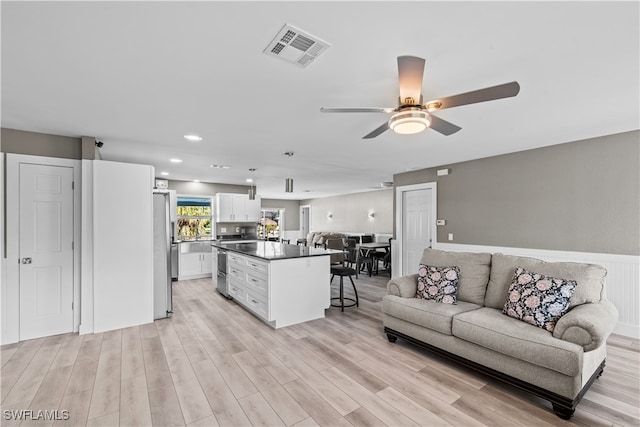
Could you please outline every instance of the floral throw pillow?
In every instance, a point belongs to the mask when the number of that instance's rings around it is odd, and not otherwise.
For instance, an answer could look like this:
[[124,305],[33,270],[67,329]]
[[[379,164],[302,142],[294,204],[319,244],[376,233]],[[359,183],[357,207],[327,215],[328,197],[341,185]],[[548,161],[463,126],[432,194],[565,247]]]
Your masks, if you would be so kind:
[[460,271],[457,266],[447,267],[436,267],[420,264],[418,272],[418,286],[415,298],[427,299],[442,303],[455,304],[457,301],[456,295]]
[[571,297],[574,293],[577,284],[576,281],[550,277],[528,271],[519,266],[515,271],[509,290],[508,297],[503,309],[503,313],[509,316],[553,332],[557,321],[568,309]]

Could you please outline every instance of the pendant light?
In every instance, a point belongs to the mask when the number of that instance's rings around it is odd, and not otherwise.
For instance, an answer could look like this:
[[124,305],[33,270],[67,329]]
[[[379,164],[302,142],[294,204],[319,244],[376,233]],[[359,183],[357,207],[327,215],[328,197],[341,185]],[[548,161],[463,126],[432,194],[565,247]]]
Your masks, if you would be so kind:
[[[293,193],[293,178],[286,178],[285,181],[285,192],[289,193]],[[289,157],[291,157],[295,154],[292,152],[286,152],[283,154]]]
[[[251,185],[248,191],[249,200],[255,200],[256,196],[256,189],[254,186],[254,182],[253,178],[251,178],[246,181],[248,181],[252,184]],[[253,171],[254,173],[256,169],[254,168],[250,168],[249,170],[253,175]]]

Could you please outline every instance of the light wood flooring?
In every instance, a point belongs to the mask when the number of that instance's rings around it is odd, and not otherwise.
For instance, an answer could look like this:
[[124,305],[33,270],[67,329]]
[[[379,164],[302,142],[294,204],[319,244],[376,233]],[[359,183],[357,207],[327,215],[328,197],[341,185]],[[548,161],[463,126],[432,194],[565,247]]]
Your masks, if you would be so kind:
[[[55,425],[205,425],[209,426],[280,425],[315,426],[381,425],[534,426],[565,425],[602,426],[640,426],[640,341],[613,335],[608,342],[608,360],[603,376],[597,380],[578,407],[570,423],[555,416],[548,403],[402,342],[388,343],[381,326],[381,301],[388,278],[361,276],[357,283],[360,299],[360,308],[327,310],[326,318],[276,330],[270,328],[215,291],[211,279],[174,282],[174,317],[141,326],[92,335],[67,334],[1,346],[1,425],[15,425],[21,422],[7,419],[7,411],[24,409],[68,411],[70,419],[56,421]],[[50,425],[54,422],[22,421],[22,425],[37,424]],[[333,290],[336,294],[338,278],[334,280]]]

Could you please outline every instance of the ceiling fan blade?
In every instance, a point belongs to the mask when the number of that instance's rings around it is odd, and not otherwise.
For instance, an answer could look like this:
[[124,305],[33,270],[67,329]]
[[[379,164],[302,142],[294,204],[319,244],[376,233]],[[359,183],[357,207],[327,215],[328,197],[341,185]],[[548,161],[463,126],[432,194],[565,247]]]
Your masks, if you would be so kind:
[[446,136],[448,136],[461,130],[461,128],[454,124],[439,118],[431,114],[430,113],[431,121],[430,128]]
[[397,58],[398,64],[399,85],[400,93],[400,104],[407,104],[407,98],[412,98],[416,104],[421,102],[422,83],[424,74],[425,60],[422,58],[411,56],[400,56]]
[[383,133],[387,130],[389,129],[388,122],[385,122],[385,123],[363,137],[363,139],[369,139],[374,138]]
[[519,83],[514,81],[509,83],[486,88],[438,99],[435,99],[424,104],[427,109],[429,105],[437,103],[441,104],[438,110],[476,103],[494,100],[516,96],[519,92],[520,88]]
[[393,108],[331,108],[321,107],[320,111],[324,113],[390,113],[396,110]]

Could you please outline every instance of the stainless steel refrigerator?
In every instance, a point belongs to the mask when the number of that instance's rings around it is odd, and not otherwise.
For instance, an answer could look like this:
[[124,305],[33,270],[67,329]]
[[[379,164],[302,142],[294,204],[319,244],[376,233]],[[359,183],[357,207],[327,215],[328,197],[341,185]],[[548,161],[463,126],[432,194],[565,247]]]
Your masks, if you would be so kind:
[[168,191],[154,191],[153,196],[153,274],[154,292],[153,290],[154,319],[166,318],[172,314],[172,299],[171,240],[170,201]]

